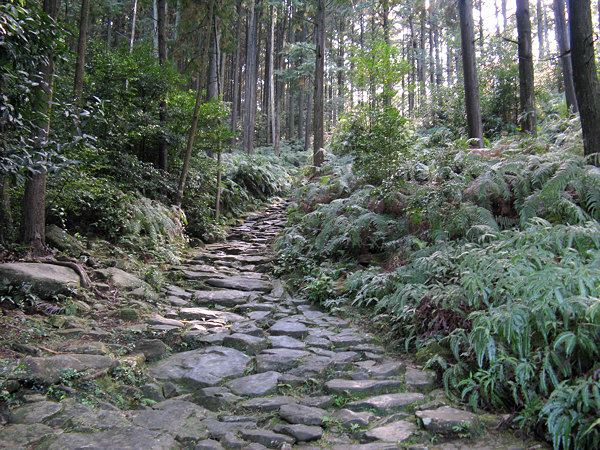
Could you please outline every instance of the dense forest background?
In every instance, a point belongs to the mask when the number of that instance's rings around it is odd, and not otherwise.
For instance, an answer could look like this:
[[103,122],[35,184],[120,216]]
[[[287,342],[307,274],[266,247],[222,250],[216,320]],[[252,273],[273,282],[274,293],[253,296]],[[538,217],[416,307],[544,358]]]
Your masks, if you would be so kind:
[[173,262],[191,238],[195,244],[223,238],[225,225],[251,205],[288,192],[294,176],[302,185],[291,208],[289,228],[279,242],[279,273],[295,281],[304,295],[332,310],[350,304],[370,310],[373,324],[442,375],[447,393],[474,407],[512,412],[513,424],[538,431],[558,448],[597,448],[600,442],[600,367],[598,363],[600,335],[600,173],[596,166],[600,143],[600,93],[596,65],[600,16],[597,2],[586,0],[461,0],[351,1],[297,0],[183,0],[69,1],[3,1],[0,5],[0,247],[3,260],[48,254],[52,229],[67,230],[90,250],[118,245],[120,255],[155,264]]

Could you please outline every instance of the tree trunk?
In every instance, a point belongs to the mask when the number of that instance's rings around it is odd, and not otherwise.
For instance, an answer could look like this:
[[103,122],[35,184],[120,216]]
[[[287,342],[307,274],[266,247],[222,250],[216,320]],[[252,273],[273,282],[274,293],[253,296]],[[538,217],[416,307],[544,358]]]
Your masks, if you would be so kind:
[[311,90],[309,90],[308,98],[307,103],[305,123],[304,144],[304,152],[308,152],[310,145],[310,139],[311,135],[310,131],[311,127],[311,112],[313,105],[313,95]]
[[255,0],[250,0],[248,12],[248,26],[247,37],[246,60],[246,66],[245,95],[244,101],[243,136],[243,149],[248,153],[253,153],[254,149],[254,132],[256,81],[256,21]]
[[210,46],[208,70],[207,91],[207,100],[209,101],[218,97],[220,93],[218,88],[219,84],[219,75],[218,71],[219,63],[219,34],[217,28],[217,18],[214,12],[214,8],[211,8],[213,12],[212,17],[210,17],[211,26],[210,41]]
[[555,17],[555,22],[556,36],[561,62],[567,107],[574,113],[578,112],[577,101],[575,93],[575,89],[573,79],[573,71],[570,45],[565,16],[565,5],[564,0],[554,0],[553,5]]
[[[158,169],[166,176],[168,172],[168,147],[166,138],[167,124],[168,119],[167,112],[167,103],[166,92],[160,102],[159,117],[162,132],[159,138],[159,160]],[[159,65],[162,66],[166,65],[167,61],[166,19],[166,0],[157,0],[158,16],[157,15],[158,41],[158,57]]]
[[199,117],[199,111],[202,100],[202,89],[200,83],[198,85],[195,104],[194,113],[187,142],[186,151],[180,176],[176,201],[176,206],[181,207],[187,177],[189,169],[189,165],[193,148]]
[[473,30],[472,0],[459,0],[459,6],[461,37],[461,41],[465,95],[465,101],[467,120],[469,138],[475,139],[477,147],[481,148],[483,145],[483,131],[479,97],[479,90],[476,67]]
[[571,38],[571,46],[574,82],[581,121],[584,145],[584,153],[586,157],[593,157],[592,163],[599,165],[597,155],[600,151],[600,94],[600,84],[598,80],[596,67],[594,47],[594,31],[592,26],[590,0],[569,0],[569,19]]
[[154,57],[158,59],[159,47],[159,29],[158,24],[159,6],[158,4],[159,0],[153,0],[153,47]]
[[532,48],[531,27],[529,8],[529,0],[517,0],[517,10],[516,10],[518,34],[519,73],[520,89],[520,119],[521,131],[536,136],[537,134],[537,124],[535,108],[535,97],[534,72]]
[[130,40],[129,53],[131,54],[133,51],[135,38],[136,22],[137,14],[138,0],[134,0],[132,19],[131,30]]
[[318,0],[315,27],[315,43],[316,47],[315,74],[314,107],[313,130],[314,134],[313,143],[313,164],[315,171],[323,164],[324,160],[323,146],[324,144],[324,69],[325,47],[325,0]]
[[0,175],[0,244],[6,244],[10,241],[13,231],[13,220],[11,211],[10,192],[10,181],[7,175]]
[[76,109],[80,110],[83,99],[83,82],[85,61],[87,42],[87,38],[89,18],[89,0],[82,0],[81,9],[79,28],[79,34],[77,48],[77,55],[74,85],[74,98]]
[[501,4],[503,20],[503,31],[506,31],[507,25],[507,0],[501,0]]
[[[45,240],[45,212],[46,190],[46,177],[47,173],[45,167],[36,167],[37,172],[27,177],[25,184],[25,189],[23,201],[22,242],[31,247],[32,254],[39,255],[46,253]],[[41,148],[47,141],[50,129],[50,111],[53,97],[54,61],[54,55],[50,52],[38,68],[41,75],[40,85],[42,93],[39,105],[36,106],[43,118],[38,124],[37,137],[38,144]],[[43,11],[56,21],[58,14],[59,0],[44,0]]]
[[545,35],[544,30],[544,17],[542,8],[542,4],[541,0],[537,0],[536,6],[536,10],[537,26],[538,35],[539,55],[540,59],[544,58],[546,54],[545,42],[544,35]]
[[279,131],[277,127],[276,115],[277,116],[275,97],[275,85],[276,81],[274,72],[275,66],[275,7],[271,6],[270,37],[269,60],[270,65],[269,70],[269,77],[270,75],[269,86],[270,90],[269,95],[270,104],[269,104],[271,123],[272,139],[275,155],[279,157]]
[[[237,124],[239,112],[239,101],[238,101],[240,94],[240,57],[242,40],[239,32],[236,37],[237,39],[236,48],[234,56],[233,81],[232,107],[231,118],[232,146],[236,145],[237,139],[236,133],[237,131]],[[242,2],[241,0],[237,0],[236,7],[237,14],[236,25],[236,30],[241,30]]]

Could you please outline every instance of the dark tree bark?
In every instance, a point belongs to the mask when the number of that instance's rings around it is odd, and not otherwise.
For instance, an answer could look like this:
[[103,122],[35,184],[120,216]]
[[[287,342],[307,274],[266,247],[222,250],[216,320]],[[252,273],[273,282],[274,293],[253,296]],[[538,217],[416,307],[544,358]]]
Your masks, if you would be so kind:
[[571,58],[570,39],[567,30],[567,26],[565,16],[565,5],[564,0],[554,0],[553,6],[555,17],[555,24],[556,36],[561,62],[567,107],[574,113],[578,112],[577,102],[573,78],[573,70]]
[[546,54],[545,30],[544,29],[545,25],[543,9],[542,8],[542,4],[541,0],[537,0],[536,7],[537,29],[538,33],[538,37],[539,53],[540,59],[544,58]]
[[323,146],[324,142],[324,71],[325,45],[325,0],[318,0],[315,27],[315,41],[316,49],[315,72],[314,108],[313,129],[314,134],[313,145],[313,163],[315,170],[323,164],[324,160]]
[[[36,173],[28,176],[25,182],[25,189],[23,201],[22,242],[29,247],[34,255],[40,255],[47,252],[45,245],[45,219],[46,185],[47,173],[45,167],[38,167]],[[49,52],[44,62],[40,63],[39,72],[41,76],[40,85],[42,92],[40,103],[36,106],[43,118],[37,125],[38,129],[36,138],[41,148],[47,142],[50,129],[50,112],[53,95],[53,82],[55,66],[53,53]],[[44,0],[43,11],[56,21],[58,15],[59,0]]]
[[76,108],[80,109],[82,104],[83,88],[83,83],[85,60],[87,44],[87,38],[89,18],[89,0],[82,0],[79,27],[79,32],[77,48],[77,55],[74,85],[74,99]]
[[245,91],[244,106],[243,129],[243,149],[248,153],[253,153],[254,149],[254,132],[256,93],[256,21],[255,0],[250,0],[248,12],[247,44],[246,51],[246,68]]
[[0,244],[7,244],[13,231],[13,219],[11,211],[10,198],[10,181],[7,175],[0,175]]
[[581,121],[584,145],[584,153],[586,157],[593,157],[593,164],[599,165],[597,155],[600,151],[600,84],[598,80],[596,67],[594,47],[594,33],[592,24],[590,0],[569,0],[569,19],[571,38],[572,58],[574,81],[575,88]]
[[210,17],[211,27],[208,71],[207,82],[208,80],[207,89],[207,100],[209,101],[216,98],[220,95],[219,88],[219,50],[220,38],[217,26],[217,18],[214,13],[214,8],[211,8],[213,11],[212,17]]
[[[167,113],[167,99],[165,93],[160,103],[159,116],[162,132],[159,138],[159,161],[158,168],[166,175],[168,172],[168,146],[165,134],[167,129],[168,114]],[[158,48],[158,61],[161,66],[166,65],[167,61],[166,17],[166,0],[157,0],[158,16],[157,14]]]
[[518,40],[519,70],[520,92],[520,119],[521,131],[536,136],[537,134],[537,124],[535,108],[535,97],[534,72],[532,48],[531,27],[529,8],[529,0],[517,0],[517,7],[516,14],[517,18]]
[[[239,110],[238,105],[239,107],[240,85],[240,57],[242,40],[239,31],[237,37],[236,49],[234,54],[233,75],[233,83],[232,106],[231,120],[232,146],[236,143],[237,139],[236,135]],[[236,7],[237,14],[236,25],[236,30],[241,31],[242,4],[242,0],[237,0]]]
[[472,0],[459,0],[459,7],[463,69],[463,73],[465,93],[465,103],[469,138],[476,139],[476,147],[482,148],[483,144],[483,131],[479,95],[479,90],[476,67],[473,30]]

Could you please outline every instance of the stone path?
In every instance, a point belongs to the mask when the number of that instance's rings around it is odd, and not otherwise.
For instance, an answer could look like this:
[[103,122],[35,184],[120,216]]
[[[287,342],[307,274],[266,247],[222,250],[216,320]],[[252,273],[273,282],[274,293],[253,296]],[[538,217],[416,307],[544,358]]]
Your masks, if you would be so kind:
[[[192,260],[177,268],[183,276],[181,284],[168,286],[158,305],[160,312],[135,327],[145,336],[125,358],[147,360],[144,369],[150,380],[140,388],[148,406],[124,411],[107,404],[97,408],[66,399],[58,403],[39,396],[30,396],[28,403],[10,412],[7,425],[0,429],[0,448],[33,448],[66,449],[84,448],[197,449],[325,448],[340,449],[444,448],[513,449],[534,447],[506,432],[492,431],[502,417],[475,414],[449,406],[433,372],[421,370],[387,353],[377,339],[345,320],[322,311],[302,299],[289,297],[281,283],[267,276],[272,259],[269,245],[285,223],[284,204],[275,204],[263,212],[248,216],[243,224],[232,229],[227,242],[208,245],[194,254]],[[95,364],[96,371],[109,368],[116,363],[110,357],[95,355],[60,355],[50,358],[30,358],[25,364],[46,381],[56,382],[59,369],[69,367],[77,371]],[[165,356],[165,351],[174,334],[191,350]]]

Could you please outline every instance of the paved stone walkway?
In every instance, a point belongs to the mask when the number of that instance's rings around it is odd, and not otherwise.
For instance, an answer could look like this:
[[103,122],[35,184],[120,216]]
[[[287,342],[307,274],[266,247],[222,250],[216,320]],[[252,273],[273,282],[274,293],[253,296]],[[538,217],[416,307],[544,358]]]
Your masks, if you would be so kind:
[[[270,244],[285,223],[284,204],[275,204],[263,212],[248,216],[243,224],[232,229],[227,242],[207,245],[193,254],[193,259],[178,268],[184,276],[180,285],[167,286],[160,313],[145,320],[143,331],[148,335],[166,336],[176,332],[191,350],[164,357],[165,345],[160,339],[147,339],[138,343],[136,349],[152,362],[145,367],[150,380],[142,389],[143,395],[157,403],[137,410],[122,411],[107,405],[100,409],[89,407],[69,399],[57,402],[40,398],[10,412],[8,425],[0,429],[0,448],[45,448],[52,449],[107,448],[165,449],[178,448],[208,449],[321,448],[343,449],[444,448],[506,449],[535,448],[507,432],[492,431],[502,417],[478,415],[449,406],[433,372],[421,370],[398,358],[388,355],[376,338],[345,320],[322,311],[301,299],[289,297],[280,282],[267,276],[272,259]],[[82,359],[80,354],[68,357]]]

